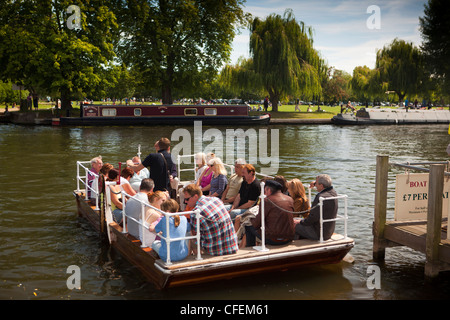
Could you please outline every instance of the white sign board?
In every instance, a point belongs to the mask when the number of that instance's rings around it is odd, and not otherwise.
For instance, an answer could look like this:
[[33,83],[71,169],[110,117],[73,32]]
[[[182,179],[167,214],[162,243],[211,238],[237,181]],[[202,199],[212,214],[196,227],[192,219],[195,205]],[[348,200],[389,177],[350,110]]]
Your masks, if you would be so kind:
[[[405,174],[400,174],[396,176],[395,207],[394,219],[397,221],[414,220],[427,220],[427,214],[428,202],[429,174],[427,173],[409,173]],[[444,218],[448,216],[448,199],[450,182],[448,178],[444,178],[443,207],[443,212],[442,217]]]

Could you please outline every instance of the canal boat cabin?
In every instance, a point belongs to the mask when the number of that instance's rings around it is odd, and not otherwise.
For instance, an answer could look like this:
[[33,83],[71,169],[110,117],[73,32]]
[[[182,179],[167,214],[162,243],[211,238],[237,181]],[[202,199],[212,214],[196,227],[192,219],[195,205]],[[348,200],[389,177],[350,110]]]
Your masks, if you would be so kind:
[[245,125],[268,124],[270,120],[270,114],[250,116],[248,105],[133,105],[104,105],[82,104],[80,108],[80,117],[62,117],[53,119],[53,125],[162,125],[185,124],[192,124],[196,121],[201,121],[206,125],[219,125],[228,124]]

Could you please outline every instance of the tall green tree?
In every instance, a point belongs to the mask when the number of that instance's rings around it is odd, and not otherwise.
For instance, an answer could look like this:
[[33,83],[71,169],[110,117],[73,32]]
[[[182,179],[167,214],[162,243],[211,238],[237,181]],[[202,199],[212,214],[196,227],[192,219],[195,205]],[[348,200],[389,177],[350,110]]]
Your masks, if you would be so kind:
[[70,101],[101,90],[107,85],[110,78],[106,76],[108,68],[113,59],[114,54],[112,41],[117,24],[114,13],[110,9],[110,1],[52,0],[5,0],[0,7],[0,79],[10,80],[14,83],[23,85],[30,91],[37,94],[49,94],[61,97],[63,109],[70,108]]
[[216,76],[218,70],[229,58],[232,50],[231,44],[239,27],[246,21],[242,6],[244,0],[223,0],[219,1],[201,0],[161,0],[157,1],[143,0],[122,0],[120,5],[122,9],[120,15],[123,36],[118,45],[118,53],[120,57],[128,66],[141,73],[141,78],[147,87],[160,88],[163,103],[170,105],[173,101],[173,91],[188,91],[200,87],[203,82]]
[[296,20],[291,9],[287,9],[282,17],[275,14],[270,15],[264,20],[255,17],[251,26],[250,45],[250,53],[252,57],[254,73],[259,77],[263,87],[268,94],[274,111],[278,110],[278,102],[287,95],[304,97],[306,99],[322,95],[321,83],[326,74],[327,69],[324,61],[313,47],[312,28],[305,26],[303,22]]
[[412,42],[407,42],[403,40],[395,39],[391,43],[378,51],[376,61],[376,68],[379,73],[380,80],[389,91],[394,91],[398,96],[400,104],[406,95],[415,95],[421,91],[421,87],[426,79],[423,56],[418,47],[414,46]]
[[420,20],[420,30],[422,34],[423,40],[421,48],[425,56],[426,64],[429,71],[442,87],[440,90],[450,96],[450,9],[448,1],[444,0],[429,0],[427,4],[425,4],[424,17],[419,18]]
[[325,100],[329,102],[333,102],[346,101],[351,97],[352,93],[350,82],[352,79],[351,75],[344,71],[333,67],[329,68],[327,80],[323,86],[323,95]]
[[385,92],[387,91],[387,83],[382,83],[379,69],[371,69],[366,66],[356,66],[353,71],[353,75],[350,84],[353,92],[358,100],[366,102],[366,104],[371,100],[379,99],[385,96]]

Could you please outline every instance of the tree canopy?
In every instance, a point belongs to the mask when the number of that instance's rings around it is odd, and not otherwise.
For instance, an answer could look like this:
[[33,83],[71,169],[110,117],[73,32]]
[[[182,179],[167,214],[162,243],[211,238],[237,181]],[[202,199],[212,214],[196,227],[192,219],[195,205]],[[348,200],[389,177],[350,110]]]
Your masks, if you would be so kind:
[[252,70],[259,77],[263,87],[268,92],[272,106],[272,110],[277,110],[279,100],[287,95],[311,97],[321,95],[321,81],[326,75],[326,67],[318,52],[313,47],[312,28],[305,26],[303,22],[297,22],[291,9],[287,9],[282,17],[276,14],[271,14],[264,20],[255,17],[251,26],[250,45],[250,53],[253,61]]
[[185,92],[198,89],[202,82],[213,77],[224,62],[228,61],[231,51],[231,44],[236,34],[237,27],[245,23],[245,16],[242,7],[244,0],[223,0],[219,1],[197,0],[162,0],[158,1],[142,0],[124,1],[121,5],[120,23],[122,30],[122,38],[118,47],[119,56],[125,64],[141,74],[141,79],[146,86],[161,88],[161,95],[163,103],[168,104],[172,103],[173,90],[181,90]]
[[425,3],[424,17],[420,17],[420,30],[422,34],[423,40],[421,47],[425,56],[427,66],[432,76],[440,82],[443,86],[441,89],[448,95],[450,95],[450,16],[450,7],[447,0],[429,0],[427,5]]
[[407,42],[403,40],[395,39],[391,43],[378,51],[376,61],[376,68],[380,75],[380,81],[385,84],[386,89],[390,91],[394,91],[398,96],[400,103],[406,95],[414,95],[420,92],[422,84],[424,80],[425,72],[423,62],[423,56],[419,49],[410,42]]
[[[117,26],[114,13],[105,5],[104,1],[92,2],[69,0],[54,1],[50,0],[40,0],[10,1],[3,2],[0,8],[0,72],[0,78],[4,80],[10,80],[14,83],[24,85],[26,89],[34,93],[45,94],[60,94],[63,108],[68,108],[72,99],[101,90],[109,80],[105,73],[114,56],[112,41],[114,30]],[[67,9],[72,5],[76,5],[79,9],[81,28],[71,28],[67,22],[73,16],[73,12]]]

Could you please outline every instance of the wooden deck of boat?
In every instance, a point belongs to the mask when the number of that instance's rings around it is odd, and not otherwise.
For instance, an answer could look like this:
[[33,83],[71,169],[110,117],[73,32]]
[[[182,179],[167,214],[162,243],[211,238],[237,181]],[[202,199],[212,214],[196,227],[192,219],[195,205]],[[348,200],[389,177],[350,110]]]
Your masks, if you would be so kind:
[[234,254],[219,256],[213,256],[206,254],[202,254],[202,260],[197,260],[195,256],[189,256],[182,261],[174,262],[170,265],[166,265],[161,259],[156,262],[161,266],[169,270],[172,270],[199,266],[201,265],[219,263],[233,261],[235,262],[241,259],[249,259],[263,256],[270,260],[270,256],[275,257],[279,255],[296,252],[297,253],[310,251],[314,249],[326,249],[333,245],[345,245],[353,243],[353,239],[350,238],[344,239],[342,235],[335,234],[332,239],[321,243],[317,241],[308,240],[304,239],[300,240],[294,240],[289,244],[277,246],[266,245],[267,251],[257,251],[251,247],[241,248]]
[[[390,241],[389,246],[393,246],[402,245],[407,246],[419,252],[426,253],[427,220],[416,220],[414,221],[386,221],[384,236],[386,240]],[[447,239],[447,230],[448,222],[445,218],[441,223],[441,238],[439,250],[439,254],[440,260],[450,264],[450,240]]]
[[354,241],[350,238],[343,239],[342,235],[335,234],[333,239],[323,242],[307,240],[296,240],[289,244],[280,246],[266,246],[270,251],[258,251],[251,248],[244,248],[233,254],[221,256],[214,256],[203,254],[201,260],[197,260],[195,256],[190,255],[184,260],[167,264],[159,258],[155,252],[149,248],[141,248],[141,242],[126,233],[122,233],[122,228],[115,223],[111,223],[110,227],[112,234],[112,245],[132,263],[136,265],[147,278],[159,289],[196,284],[224,279],[228,279],[280,270],[290,270],[307,265],[331,264],[340,262],[354,246]]

